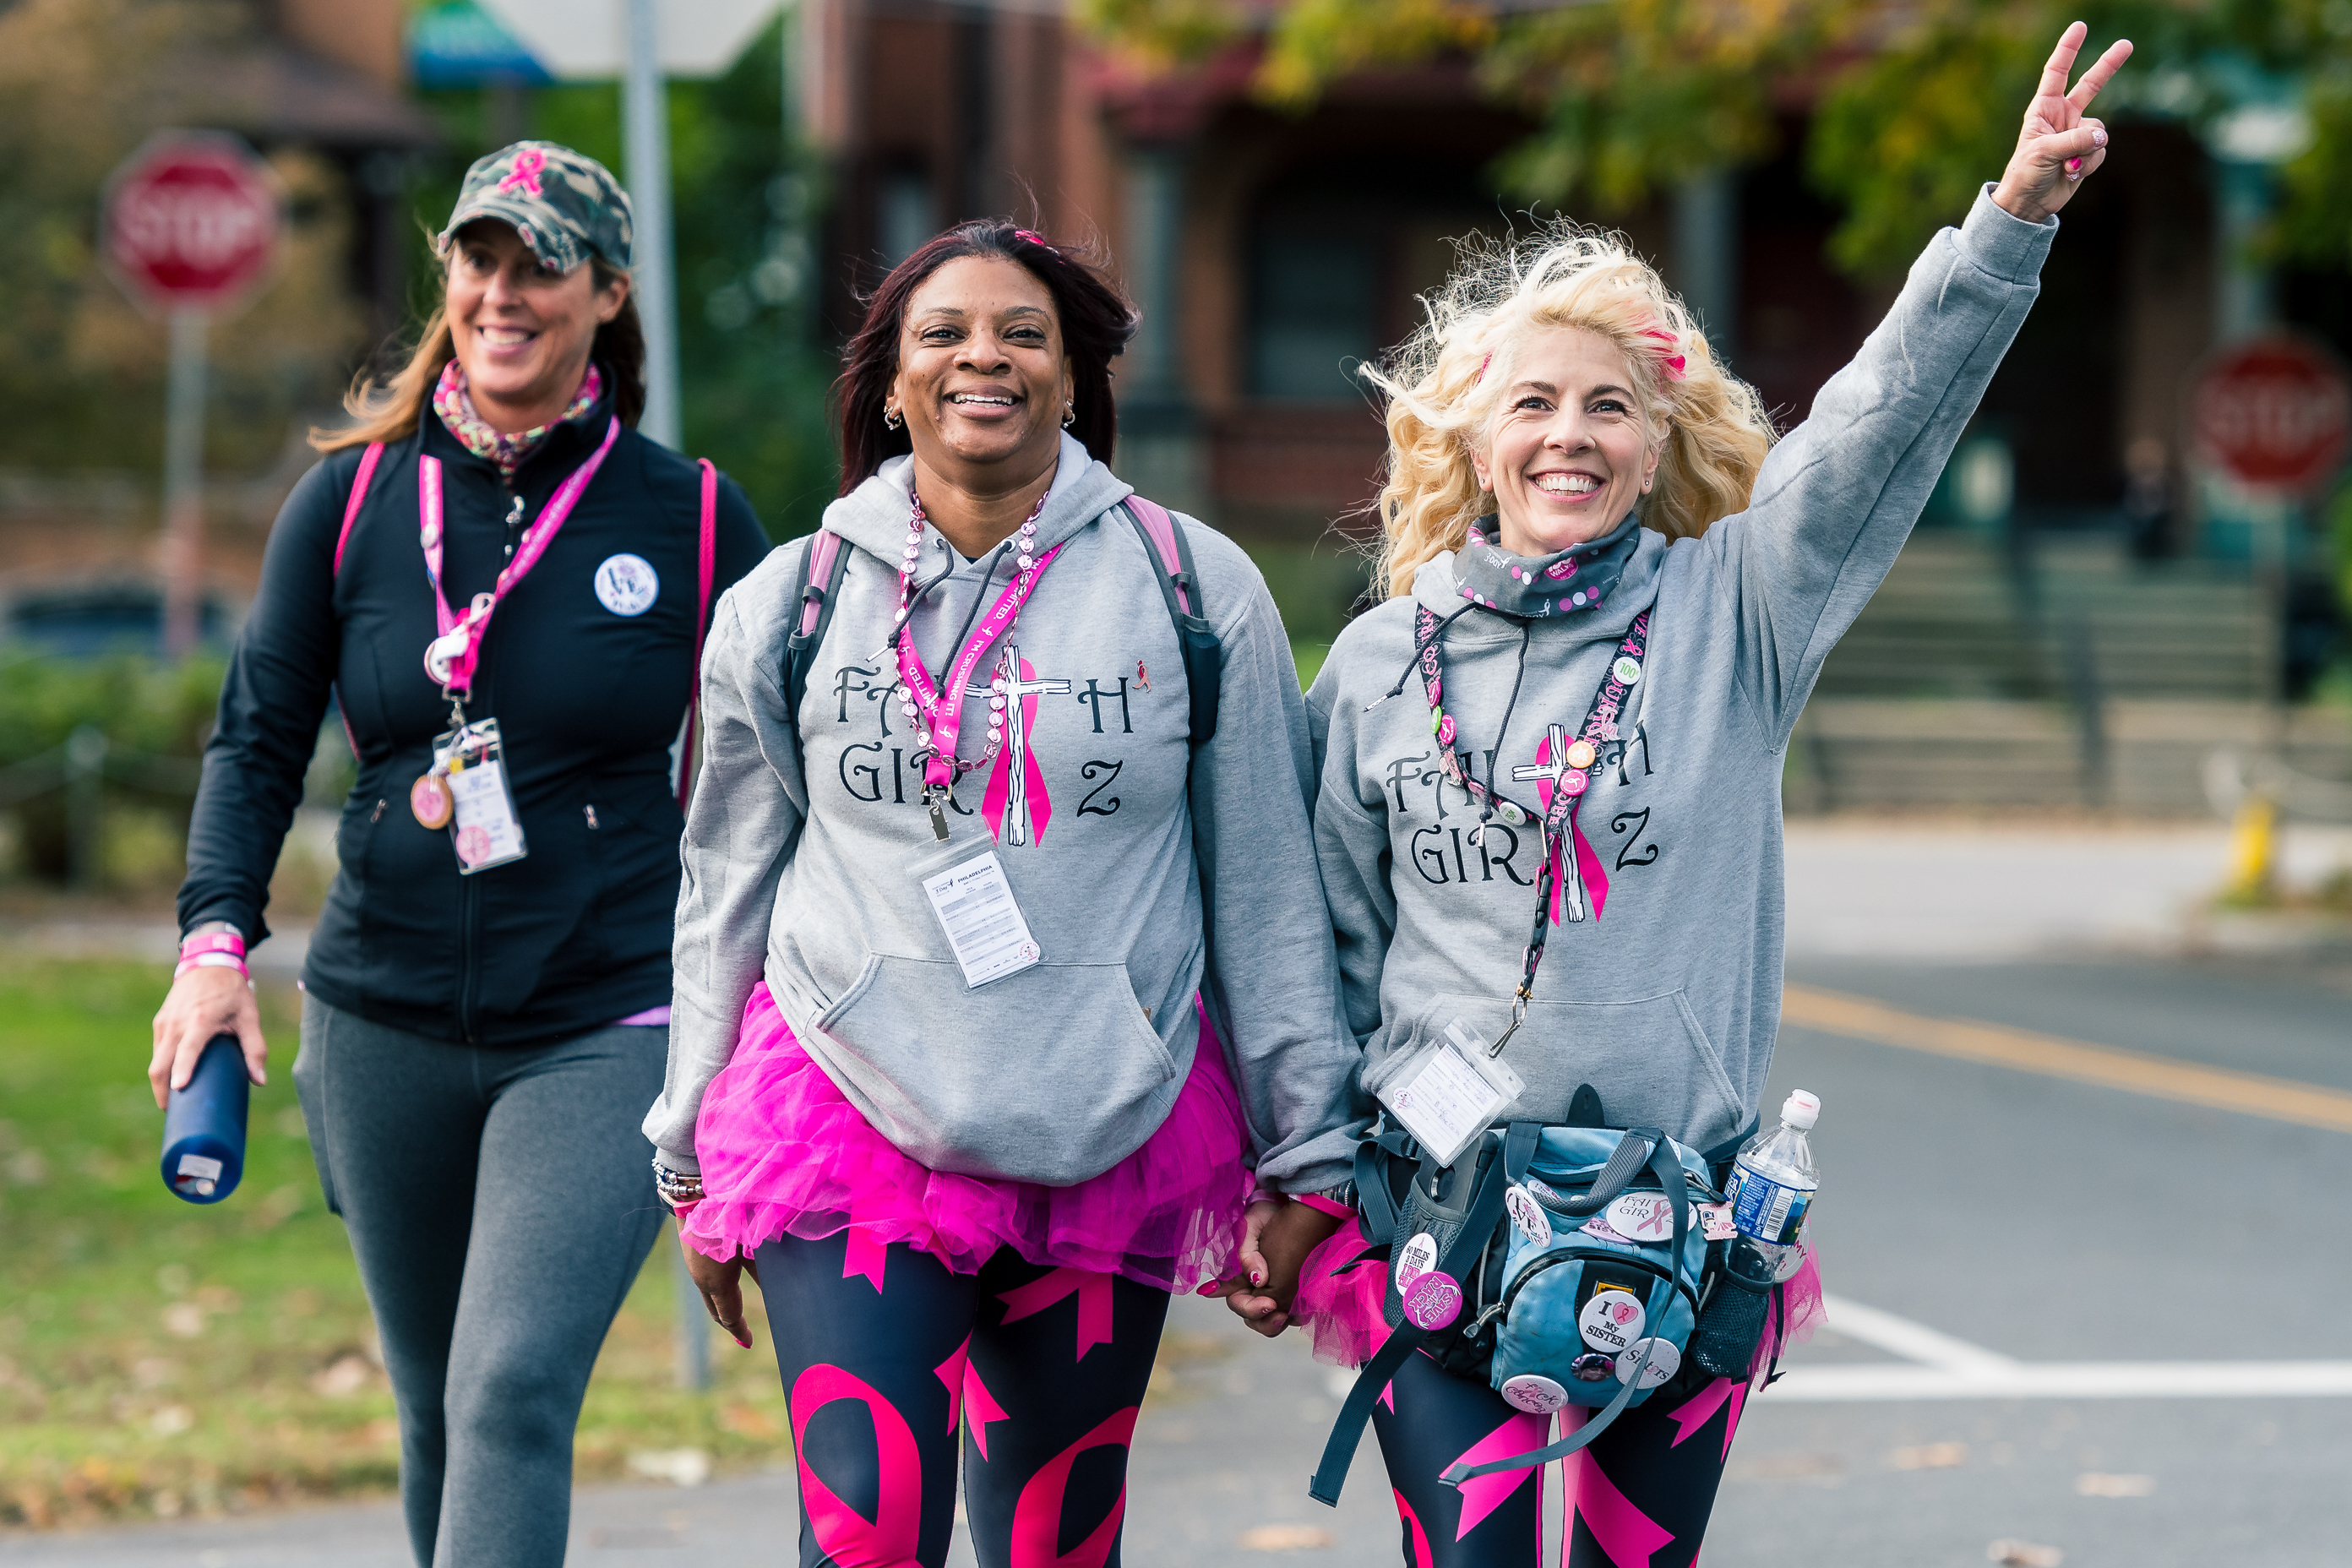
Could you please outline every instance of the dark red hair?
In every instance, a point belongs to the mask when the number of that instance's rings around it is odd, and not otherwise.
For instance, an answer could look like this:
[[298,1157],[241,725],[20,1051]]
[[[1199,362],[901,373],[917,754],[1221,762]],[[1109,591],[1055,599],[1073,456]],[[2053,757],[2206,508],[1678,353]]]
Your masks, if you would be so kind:
[[890,458],[912,450],[906,426],[891,431],[881,421],[886,398],[898,369],[898,343],[908,302],[916,289],[948,262],[972,256],[1014,261],[1038,279],[1052,297],[1072,372],[1074,416],[1069,432],[1099,461],[1111,460],[1118,428],[1109,362],[1122,352],[1136,331],[1136,309],[1080,251],[1057,246],[1004,219],[984,219],[960,225],[935,237],[895,268],[867,299],[863,324],[844,350],[844,370],[835,384],[842,494],[846,496]]

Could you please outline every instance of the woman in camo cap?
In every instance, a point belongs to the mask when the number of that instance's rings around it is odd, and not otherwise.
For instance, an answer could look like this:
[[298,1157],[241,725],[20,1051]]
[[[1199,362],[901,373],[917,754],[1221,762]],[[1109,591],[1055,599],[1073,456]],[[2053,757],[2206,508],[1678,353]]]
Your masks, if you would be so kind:
[[155,1026],[155,1092],[184,1082],[207,1040],[234,1032],[258,1082],[266,1050],[243,964],[246,946],[264,940],[268,885],[332,693],[359,762],[338,835],[340,870],[309,947],[298,1086],[328,1204],[345,1218],[399,1405],[404,1511],[416,1561],[486,1568],[561,1563],[567,1537],[572,1429],[600,1342],[657,1231],[650,1148],[635,1121],[663,1083],[681,810],[673,772],[711,603],[768,549],[751,508],[735,486],[635,431],[645,400],[643,342],[631,297],[629,200],[601,164],[559,144],[523,142],[477,162],[438,239],[444,292],[403,371],[353,391],[351,427],[313,435],[325,458],[296,486],[272,531],[259,592],[229,668],[191,830],[181,970]]

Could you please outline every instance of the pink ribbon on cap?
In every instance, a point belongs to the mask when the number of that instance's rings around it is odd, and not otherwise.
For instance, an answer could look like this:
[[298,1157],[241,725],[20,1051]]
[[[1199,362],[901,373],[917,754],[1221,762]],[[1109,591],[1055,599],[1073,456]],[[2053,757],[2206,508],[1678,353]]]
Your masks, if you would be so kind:
[[546,166],[546,156],[543,151],[535,147],[526,149],[517,155],[511,171],[499,181],[497,189],[499,194],[507,194],[520,188],[533,195],[544,195],[540,175]]

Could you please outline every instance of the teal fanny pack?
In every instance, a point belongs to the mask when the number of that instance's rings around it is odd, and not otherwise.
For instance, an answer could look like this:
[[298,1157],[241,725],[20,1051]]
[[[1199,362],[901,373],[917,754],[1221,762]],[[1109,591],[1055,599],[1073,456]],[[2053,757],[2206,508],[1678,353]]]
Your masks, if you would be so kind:
[[[1486,1131],[1449,1166],[1438,1167],[1406,1133],[1386,1121],[1358,1148],[1356,1184],[1366,1249],[1354,1267],[1388,1266],[1386,1313],[1392,1333],[1361,1372],[1342,1409],[1309,1490],[1317,1500],[1334,1506],[1373,1405],[1407,1355],[1420,1350],[1450,1373],[1487,1382],[1516,1409],[1545,1415],[1569,1405],[1600,1407],[1573,1435],[1546,1448],[1445,1472],[1447,1483],[1541,1464],[1578,1451],[1677,1373],[1711,1294],[1744,1297],[1757,1288],[1710,1264],[1698,1204],[1720,1201],[1706,1158],[1655,1130],[1521,1122]],[[1743,1377],[1754,1334],[1728,1358],[1701,1355],[1700,1363],[1737,1358]],[[1583,1089],[1570,1121],[1599,1121],[1597,1096],[1586,1118]]]

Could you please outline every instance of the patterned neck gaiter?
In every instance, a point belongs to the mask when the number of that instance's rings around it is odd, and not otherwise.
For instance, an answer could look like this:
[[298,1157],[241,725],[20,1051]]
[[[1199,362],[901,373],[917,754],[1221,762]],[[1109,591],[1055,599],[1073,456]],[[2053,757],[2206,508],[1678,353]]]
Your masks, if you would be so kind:
[[1454,570],[1463,597],[1507,615],[1528,619],[1585,612],[1598,607],[1617,585],[1638,544],[1639,521],[1631,513],[1611,532],[1548,556],[1531,558],[1515,554],[1486,542],[1496,534],[1496,519],[1490,515],[1471,527],[1463,548],[1454,554]]
[[521,461],[543,441],[555,426],[581,416],[595,405],[602,394],[601,374],[593,361],[588,366],[576,395],[557,420],[520,433],[506,433],[493,429],[480,417],[470,396],[467,378],[460,363],[454,357],[445,367],[432,397],[433,408],[451,435],[469,450],[497,465],[503,478],[511,479]]

